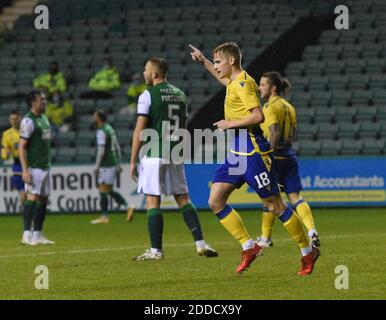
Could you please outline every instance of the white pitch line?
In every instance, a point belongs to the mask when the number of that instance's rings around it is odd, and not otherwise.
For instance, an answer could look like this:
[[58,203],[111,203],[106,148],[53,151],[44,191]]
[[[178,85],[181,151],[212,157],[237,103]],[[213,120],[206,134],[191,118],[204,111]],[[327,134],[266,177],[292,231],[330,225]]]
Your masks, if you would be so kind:
[[[8,255],[4,255],[0,256],[0,259],[13,258],[24,257],[45,256],[63,254],[71,254],[94,253],[98,252],[119,251],[124,250],[143,249],[144,245],[139,246],[132,246],[109,248],[95,248],[70,250],[58,251],[53,251],[33,253],[22,254]],[[386,236],[386,233],[367,233],[363,234],[355,234],[339,235],[321,236],[321,242],[325,239],[339,239],[355,237],[367,237],[382,236]],[[164,245],[167,247],[182,247],[195,245],[192,243],[176,243]],[[290,238],[282,239],[278,238],[280,239],[275,239],[275,242],[283,242],[294,241]],[[211,243],[214,245],[223,245],[232,243],[232,240],[225,242],[219,242]]]

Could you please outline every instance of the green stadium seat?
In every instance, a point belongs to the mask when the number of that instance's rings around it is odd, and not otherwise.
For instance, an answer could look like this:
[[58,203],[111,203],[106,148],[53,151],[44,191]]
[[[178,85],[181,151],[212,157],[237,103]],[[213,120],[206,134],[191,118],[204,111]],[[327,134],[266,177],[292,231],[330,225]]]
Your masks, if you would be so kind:
[[291,75],[301,75],[303,72],[305,68],[305,66],[303,62],[290,62],[287,68],[286,69],[286,74],[289,78],[290,76]]
[[314,140],[316,136],[317,132],[317,127],[315,124],[303,123],[299,123],[296,136],[300,141],[307,140]]
[[377,105],[386,105],[386,89],[374,89],[373,91],[372,89],[373,95],[373,103]]
[[342,91],[347,89],[348,88],[349,80],[349,76],[347,75],[338,75],[330,77],[329,84],[329,89],[332,90],[337,90]]
[[370,88],[373,89],[385,89],[386,91],[386,75],[384,74],[374,74],[370,75]]
[[346,139],[342,140],[342,149],[340,150],[340,154],[343,155],[357,155],[361,154],[363,146],[363,141],[361,140],[357,140]]
[[320,154],[324,156],[334,156],[339,154],[342,146],[342,142],[340,140],[323,139],[321,142]]
[[346,62],[337,60],[333,59],[335,60],[326,60],[326,64],[324,69],[324,73],[327,75],[332,76],[340,75],[342,74],[345,67],[345,63]]
[[361,92],[363,92],[363,90],[368,88],[368,83],[369,85],[370,78],[368,75],[362,74],[351,74],[349,77],[349,89],[353,90],[357,90]]
[[329,44],[335,44],[337,41],[338,36],[338,32],[335,30],[326,30],[324,31],[323,31],[319,39],[319,43],[324,45]]
[[383,121],[380,121],[381,125],[381,130],[379,136],[381,139],[386,140],[386,122],[385,120],[381,120]]
[[382,105],[375,105],[372,107],[377,108],[376,120],[379,121],[385,121],[386,119],[386,104]]
[[325,76],[315,76],[311,78],[308,84],[308,90],[312,92],[317,91],[324,91],[328,88],[329,82],[329,77]]
[[368,105],[370,105],[372,101],[372,92],[370,91],[360,90],[354,90],[352,94],[351,103],[354,105],[361,104],[365,106]]
[[368,138],[373,139],[377,138],[381,130],[381,124],[382,123],[378,122],[365,121],[360,123],[360,127],[359,134],[362,139],[364,139]]
[[76,150],[75,148],[65,147],[59,147],[56,156],[56,162],[59,163],[70,163],[74,161],[75,160]]
[[353,44],[357,43],[357,39],[359,38],[359,31],[354,29],[348,29],[350,30],[345,30],[345,32],[341,32],[339,33],[338,42],[340,44]]
[[296,90],[303,90],[303,91],[307,90],[308,86],[308,78],[301,76],[292,76],[290,80],[291,83],[293,88],[296,88]]
[[322,122],[326,123],[330,123],[334,121],[335,117],[336,111],[335,107],[317,107],[315,111],[314,120],[316,123],[320,123]]
[[90,129],[93,122],[93,116],[89,115],[81,115],[77,117],[76,126],[77,124],[77,129]]
[[352,95],[350,91],[348,91],[334,90],[333,92],[332,90],[331,104],[332,106],[341,105],[346,105],[346,106],[350,104]]
[[307,46],[304,51],[303,54],[303,59],[306,60],[319,60],[323,51],[323,47],[318,45],[313,45],[315,46]]
[[362,151],[363,155],[380,155],[384,154],[385,146],[385,141],[383,140],[379,140],[367,139],[363,141],[365,142],[364,143]]
[[[383,51],[382,45],[381,45],[377,43],[372,43],[374,44],[366,44],[366,46],[363,46],[362,52],[361,56],[369,62],[373,59],[379,59],[381,54],[382,49]],[[367,68],[367,72],[371,72],[368,70]],[[369,66],[366,67],[369,68]]]
[[341,57],[343,60],[352,59],[357,59],[361,57],[363,49],[363,46],[360,44],[346,44],[342,46],[342,50]]
[[321,57],[322,60],[336,60],[340,58],[341,53],[342,49],[341,47],[334,44],[330,45],[324,45],[323,47],[323,51],[320,57]]
[[345,60],[345,70],[346,74],[350,74],[355,73],[359,74],[364,72],[365,71],[366,63],[364,60],[360,59],[352,58],[350,58]]
[[360,125],[357,123],[351,123],[341,122],[343,123],[339,123],[339,134],[338,134],[340,139],[347,138],[354,139],[358,138],[359,130]]
[[76,148],[76,154],[75,161],[78,163],[94,163],[95,159],[96,149],[95,147],[81,146],[80,146]]
[[354,107],[356,108],[356,112],[355,121],[357,122],[370,121],[374,121],[376,118],[378,109],[372,106],[369,106],[365,104],[358,104],[357,106],[353,105],[353,109]]
[[81,115],[88,115],[92,114],[95,109],[96,109],[95,104],[95,100],[91,99],[76,99],[78,100],[74,101],[74,109],[76,114]]
[[56,145],[62,147],[69,147],[74,145],[76,133],[72,131],[68,131],[70,132],[59,132],[55,140]]
[[92,131],[88,129],[81,129],[77,131],[75,143],[76,146],[91,146],[95,145],[96,141],[96,129],[92,130]]
[[367,62],[366,67],[366,74],[367,72],[370,76],[375,73],[381,73],[385,71],[386,70],[385,63],[384,59],[378,58],[365,58],[367,59],[366,62]]
[[318,138],[319,140],[324,139],[330,139],[334,140],[338,137],[339,125],[337,124],[325,123],[321,123],[319,124],[318,125]]
[[117,137],[119,142],[122,143],[128,143],[130,141],[131,137],[131,132],[128,127],[126,128],[116,128],[115,131]]
[[321,146],[321,142],[319,141],[312,141],[306,140],[301,142],[300,155],[303,156],[315,156],[319,155],[320,150]]

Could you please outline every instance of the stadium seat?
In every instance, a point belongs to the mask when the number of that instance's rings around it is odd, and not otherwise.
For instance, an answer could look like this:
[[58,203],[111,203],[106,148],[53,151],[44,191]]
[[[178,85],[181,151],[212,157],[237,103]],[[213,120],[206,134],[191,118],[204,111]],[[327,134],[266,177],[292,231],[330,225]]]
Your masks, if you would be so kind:
[[337,75],[335,76],[331,76],[328,84],[330,90],[338,90],[342,91],[347,89],[348,88],[349,80],[349,76],[347,75]]
[[55,144],[58,146],[63,147],[70,147],[74,146],[75,140],[75,132],[71,131],[67,132],[59,132],[58,135],[55,140]]
[[59,147],[56,155],[56,159],[55,159],[57,163],[70,163],[74,161],[75,160],[76,150],[75,148],[69,147]]
[[319,154],[321,145],[320,141],[310,141],[306,140],[302,142],[301,147],[300,155],[303,156],[316,156]]
[[316,136],[317,130],[317,126],[313,124],[305,123],[300,123],[297,130],[297,137],[300,141],[309,140],[314,140]]
[[77,132],[76,139],[75,144],[76,142],[76,146],[91,146],[95,145],[96,141],[96,131],[91,131],[86,129],[82,129]]
[[76,162],[83,163],[91,163],[95,161],[95,157],[96,149],[95,147],[82,146],[78,146],[76,149],[76,159],[75,157]]
[[365,105],[367,104],[358,104],[357,106],[353,105],[353,108],[356,107],[356,111],[355,120],[357,122],[369,121],[370,122],[376,120],[377,112],[378,111],[376,107]]
[[384,154],[385,146],[385,141],[383,140],[371,140],[367,139],[363,141],[365,142],[364,143],[362,151],[363,155],[380,155]]
[[321,141],[321,145],[320,154],[326,156],[334,156],[339,154],[342,146],[342,144],[341,140],[338,140],[324,139]]
[[324,107],[320,106],[316,108],[314,119],[316,123],[333,123],[335,120],[336,108],[334,107]]
[[318,139],[330,139],[334,140],[337,138],[339,129],[339,125],[338,124],[324,123],[320,123],[322,124],[318,124]]
[[365,121],[360,123],[360,128],[359,132],[360,138],[366,139],[367,138],[372,139],[376,139],[378,136],[381,130],[381,124],[382,123],[378,122]]
[[342,105],[349,105],[351,102],[352,93],[349,91],[342,91],[334,90],[333,92],[332,90],[331,105],[331,106]]
[[359,129],[360,125],[357,123],[351,123],[341,122],[343,123],[339,123],[339,139],[344,138],[357,139],[359,134]]
[[361,154],[363,146],[363,141],[361,140],[357,140],[346,139],[342,140],[342,149],[340,150],[340,154],[343,155],[357,155]]
[[345,62],[343,61],[339,61],[334,59],[332,60],[326,60],[326,66],[325,64],[324,74],[331,76],[341,75],[342,74],[345,67]]

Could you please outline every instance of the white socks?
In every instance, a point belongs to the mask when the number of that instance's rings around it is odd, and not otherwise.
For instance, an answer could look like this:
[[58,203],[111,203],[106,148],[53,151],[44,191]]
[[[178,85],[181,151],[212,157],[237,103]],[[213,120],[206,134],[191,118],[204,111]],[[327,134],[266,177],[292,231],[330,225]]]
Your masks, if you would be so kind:
[[243,251],[245,251],[249,249],[252,249],[253,248],[255,243],[254,242],[252,239],[250,239],[246,241],[242,244]]

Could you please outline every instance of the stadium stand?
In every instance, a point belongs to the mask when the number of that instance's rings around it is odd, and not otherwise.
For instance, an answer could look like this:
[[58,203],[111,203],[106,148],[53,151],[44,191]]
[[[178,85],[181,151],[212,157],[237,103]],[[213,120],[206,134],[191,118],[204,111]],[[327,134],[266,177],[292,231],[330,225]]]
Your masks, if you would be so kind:
[[[17,21],[13,31],[14,39],[5,43],[0,49],[0,126],[6,125],[7,121],[3,121],[11,109],[26,110],[21,97],[32,88],[32,79],[47,68],[47,62],[55,60],[59,62],[62,70],[68,80],[69,88],[66,98],[72,100],[76,114],[76,125],[73,132],[58,136],[54,143],[54,160],[58,162],[78,161],[89,162],[94,137],[91,115],[95,109],[102,108],[110,113],[109,121],[116,126],[126,159],[129,154],[130,137],[134,119],[114,117],[127,103],[127,86],[131,75],[142,70],[145,57],[159,55],[168,59],[171,65],[169,79],[187,93],[189,101],[191,120],[200,119],[200,113],[208,113],[207,109],[222,110],[221,87],[196,64],[190,62],[188,44],[193,43],[210,55],[211,48],[224,41],[237,41],[245,53],[243,66],[252,66],[252,73],[257,79],[260,69],[253,67],[263,59],[267,61],[267,57],[284,38],[296,34],[296,28],[305,17],[322,17],[325,21],[330,22],[327,11],[336,1],[284,1],[279,4],[266,0],[260,1],[209,0],[165,1],[158,0],[140,1],[110,0],[50,0],[45,2],[50,8],[50,30],[37,31],[32,28],[33,16],[21,16]],[[384,154],[386,117],[386,68],[384,57],[386,33],[383,29],[386,24],[385,5],[380,0],[352,1],[351,30],[323,30],[324,25],[309,35],[312,39],[291,56],[273,59],[265,71],[274,68],[276,62],[280,60],[279,71],[284,71],[294,87],[290,97],[297,109],[299,125],[297,151],[304,156],[362,154]],[[123,82],[122,88],[113,94],[111,100],[78,99],[79,93],[87,89],[87,82],[100,66],[107,55],[111,56]],[[211,125],[209,117],[206,123],[200,123],[204,128]],[[218,112],[211,111],[213,117],[218,116]],[[374,139],[374,143],[367,142],[369,138]]]

